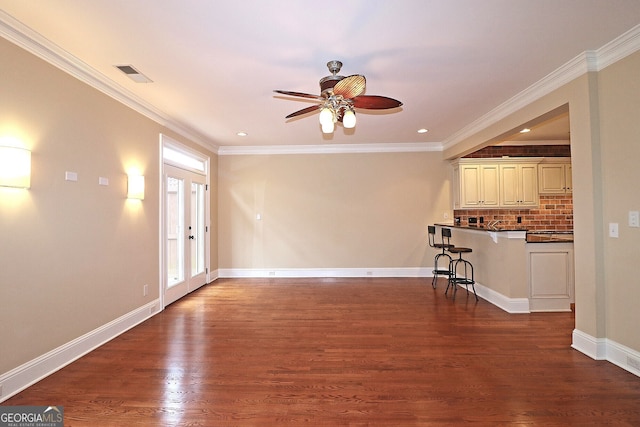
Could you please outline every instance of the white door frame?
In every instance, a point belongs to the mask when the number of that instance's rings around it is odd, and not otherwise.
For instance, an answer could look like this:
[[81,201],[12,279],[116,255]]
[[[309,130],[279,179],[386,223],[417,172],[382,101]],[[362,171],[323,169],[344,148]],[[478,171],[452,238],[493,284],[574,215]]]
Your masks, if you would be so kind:
[[[210,158],[204,154],[184,145],[165,135],[160,134],[160,154],[159,158],[160,164],[159,189],[160,193],[159,204],[160,219],[159,230],[159,254],[160,278],[159,289],[160,301],[162,309],[166,306],[165,295],[167,284],[165,243],[166,239],[165,214],[165,164],[204,176],[205,188],[205,217],[204,221],[205,231],[205,284],[210,282],[210,231],[211,227],[210,208]],[[167,154],[174,154],[168,159]]]

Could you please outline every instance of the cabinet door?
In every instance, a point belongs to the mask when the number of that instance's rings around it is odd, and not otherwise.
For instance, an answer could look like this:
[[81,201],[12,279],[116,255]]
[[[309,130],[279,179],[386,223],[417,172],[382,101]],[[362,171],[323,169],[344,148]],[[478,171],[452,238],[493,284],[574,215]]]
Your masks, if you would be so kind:
[[500,203],[499,194],[500,194],[499,185],[500,180],[499,177],[499,168],[497,164],[493,165],[481,165],[481,192],[480,190],[481,198],[481,207],[498,207]]
[[572,165],[570,164],[565,164],[565,175],[564,173],[565,179],[565,188],[567,193],[571,193],[572,191]]
[[500,205],[508,207],[517,206],[519,198],[518,191],[518,169],[516,164],[505,164],[500,166]]
[[461,207],[479,207],[481,204],[480,180],[481,178],[479,165],[460,165],[460,203]]
[[523,164],[518,166],[518,175],[519,181],[518,185],[519,195],[519,202],[520,206],[539,206],[538,177],[538,168],[536,164]]
[[538,168],[539,172],[539,193],[546,194],[561,194],[565,193],[565,164],[540,164]]

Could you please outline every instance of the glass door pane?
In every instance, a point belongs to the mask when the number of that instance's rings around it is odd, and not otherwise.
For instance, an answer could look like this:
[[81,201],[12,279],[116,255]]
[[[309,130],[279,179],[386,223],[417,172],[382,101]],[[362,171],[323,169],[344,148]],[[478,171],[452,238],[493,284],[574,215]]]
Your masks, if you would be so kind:
[[191,268],[191,275],[192,277],[205,272],[205,198],[204,184],[195,182],[191,182],[191,204],[190,209],[191,217],[189,229]]
[[167,175],[166,190],[166,240],[167,287],[172,287],[184,281],[185,275],[184,220],[184,179],[173,177]]

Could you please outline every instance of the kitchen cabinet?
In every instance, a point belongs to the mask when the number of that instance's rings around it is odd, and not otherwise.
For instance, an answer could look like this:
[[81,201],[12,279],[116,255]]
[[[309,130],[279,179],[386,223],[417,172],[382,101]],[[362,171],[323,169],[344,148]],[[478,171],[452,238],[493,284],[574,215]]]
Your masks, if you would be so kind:
[[455,209],[498,208],[536,207],[539,203],[538,190],[538,172],[537,165],[541,159],[536,158],[470,159],[458,159],[452,163],[453,167],[452,193]]
[[527,271],[530,311],[570,311],[570,306],[574,301],[574,260],[573,243],[527,243],[525,249],[527,256]]
[[539,194],[564,194],[572,192],[572,169],[570,159],[562,158],[550,159],[546,160],[538,166],[538,172]]
[[533,207],[538,206],[539,202],[538,183],[538,167],[536,163],[506,163],[500,165],[500,205],[503,207]]
[[499,166],[496,164],[460,164],[458,172],[459,198],[459,208],[495,208],[499,206]]

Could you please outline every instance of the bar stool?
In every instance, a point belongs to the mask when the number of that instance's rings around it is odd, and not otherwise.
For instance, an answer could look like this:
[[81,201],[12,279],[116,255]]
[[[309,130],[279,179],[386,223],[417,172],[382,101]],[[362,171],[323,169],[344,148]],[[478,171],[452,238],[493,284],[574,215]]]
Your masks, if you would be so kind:
[[[432,282],[432,286],[435,290],[437,286],[437,276],[445,276],[448,280],[450,277],[450,266],[452,258],[446,251],[455,245],[450,245],[450,234],[446,239],[443,232],[441,243],[436,243],[435,239],[436,231],[436,226],[428,226],[429,246],[433,248],[441,249],[441,252],[437,253],[434,258],[434,266]],[[447,268],[445,269],[441,266],[444,260],[447,264]],[[441,268],[438,267],[438,263],[440,260]],[[441,261],[440,258],[446,258]]]
[[[457,291],[458,285],[465,285],[468,295],[469,293],[468,286],[471,285],[476,301],[479,301],[474,285],[475,283],[473,265],[467,260],[462,258],[463,253],[471,253],[473,249],[466,247],[458,247],[454,246],[447,249],[451,254],[458,254],[458,258],[454,259],[450,262],[449,280],[444,294],[447,295],[449,288],[452,287],[454,301]],[[443,228],[443,238],[447,234],[450,239],[452,230]]]

